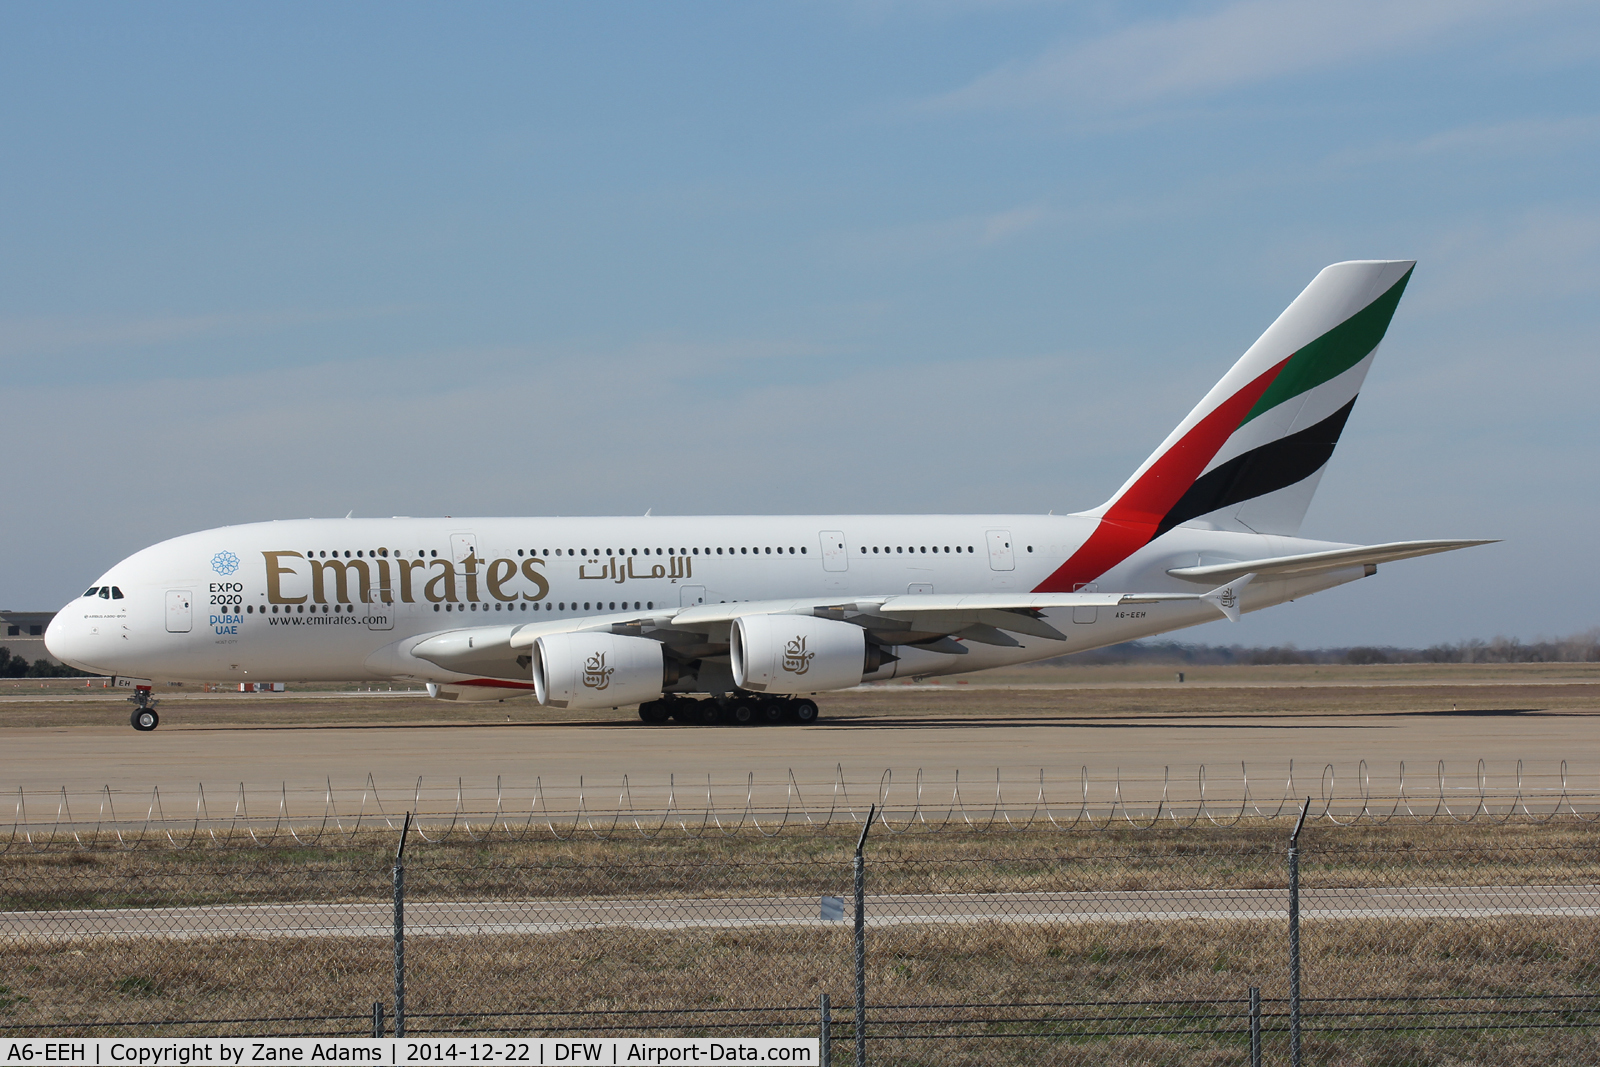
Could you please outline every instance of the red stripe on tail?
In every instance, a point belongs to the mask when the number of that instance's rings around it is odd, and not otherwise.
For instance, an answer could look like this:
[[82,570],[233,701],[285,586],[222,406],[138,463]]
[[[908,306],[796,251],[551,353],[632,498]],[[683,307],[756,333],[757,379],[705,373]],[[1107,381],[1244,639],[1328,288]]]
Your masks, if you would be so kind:
[[1034,592],[1072,592],[1093,581],[1151,541],[1165,516],[1201,474],[1290,359],[1284,359],[1217,406],[1160,457],[1108,509],[1093,533],[1066,562],[1035,588]]

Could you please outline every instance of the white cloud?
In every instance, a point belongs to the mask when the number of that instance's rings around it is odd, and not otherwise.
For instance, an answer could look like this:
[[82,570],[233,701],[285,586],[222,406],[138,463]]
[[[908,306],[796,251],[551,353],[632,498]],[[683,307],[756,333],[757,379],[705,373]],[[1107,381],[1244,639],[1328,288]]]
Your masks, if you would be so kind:
[[1474,225],[1460,225],[1440,233],[1418,258],[1430,276],[1423,291],[1416,294],[1415,307],[1420,312],[1436,314],[1488,307],[1523,309],[1516,317],[1516,326],[1527,327],[1526,308],[1551,300],[1591,294],[1600,288],[1600,211],[1586,206],[1573,208],[1546,206],[1529,210],[1512,217]]
[[1143,216],[1152,210],[1144,205],[1092,205],[1070,212],[1037,202],[994,212],[970,214],[833,234],[822,238],[823,248],[850,261],[868,264],[895,263],[997,247],[1054,227],[1094,222],[1098,225],[1126,218],[1131,210]]
[[1444,130],[1419,139],[1386,141],[1332,154],[1321,165],[1336,168],[1360,167],[1399,162],[1410,163],[1464,156],[1485,159],[1513,156],[1520,157],[1536,153],[1546,154],[1587,149],[1600,137],[1600,115],[1579,115],[1560,117],[1535,117],[1490,124],[1475,124]]
[[1546,3],[1502,0],[1349,0],[1333,4],[1318,0],[1240,0],[1198,15],[1144,21],[1090,41],[1063,40],[1035,59],[1008,63],[934,102],[946,108],[967,109],[1026,106],[1121,107],[1199,96],[1295,74],[1331,69],[1403,51],[1437,47],[1455,32],[1518,17]]
[[0,320],[0,358],[44,356],[74,350],[139,347],[166,344],[203,337],[261,333],[307,324],[379,317],[399,313],[402,308],[388,307],[317,312],[299,311],[258,312],[157,316],[133,319],[85,318],[29,318]]

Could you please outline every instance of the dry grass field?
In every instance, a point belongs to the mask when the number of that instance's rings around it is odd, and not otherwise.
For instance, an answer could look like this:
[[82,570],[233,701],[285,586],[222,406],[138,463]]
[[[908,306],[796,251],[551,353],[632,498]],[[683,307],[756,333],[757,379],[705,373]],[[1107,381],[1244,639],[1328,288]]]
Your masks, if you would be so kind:
[[[869,929],[868,978],[877,1063],[1242,1063],[1242,999],[1253,984],[1272,1002],[1286,995],[1284,923],[1254,914],[1221,920],[1163,920],[1158,905],[1148,918],[1113,922],[990,922]],[[847,1012],[852,962],[848,923],[838,925],[674,930],[614,927],[532,934],[411,936],[407,948],[411,1033],[718,1033],[810,1033],[809,1009],[823,991]],[[1593,1063],[1592,1010],[1600,921],[1591,916],[1412,918],[1402,913],[1356,921],[1307,920],[1304,945],[1310,1063]],[[66,1034],[154,1033],[359,1032],[374,1000],[388,1000],[390,956],[386,938],[192,937],[100,938],[82,928],[65,937],[8,943],[0,959],[0,1027],[48,1023]],[[410,922],[425,922],[430,901],[848,894],[853,835],[842,830],[802,837],[664,841],[541,841],[415,845],[406,865]],[[1284,887],[1286,825],[1069,834],[877,836],[869,840],[868,894],[1114,890],[1148,892]],[[349,849],[145,850],[14,855],[0,861],[0,909],[127,907],[386,899],[393,839],[377,834]],[[1303,879],[1308,886],[1593,885],[1600,881],[1600,826],[1568,817],[1548,824],[1426,821],[1305,831]],[[1523,1011],[1528,994],[1557,998],[1567,1029],[1444,1028],[1416,1018],[1401,1032],[1367,1030],[1379,1012],[1417,1011],[1428,997],[1488,996],[1488,1002],[1443,1002],[1458,1027],[1489,1005]],[[1269,1048],[1282,1055],[1282,1003],[1269,1004]]]

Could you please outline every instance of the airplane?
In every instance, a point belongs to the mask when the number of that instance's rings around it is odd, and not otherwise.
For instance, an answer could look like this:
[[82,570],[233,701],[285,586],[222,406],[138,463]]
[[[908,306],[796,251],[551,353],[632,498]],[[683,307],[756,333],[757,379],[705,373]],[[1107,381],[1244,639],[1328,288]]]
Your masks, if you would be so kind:
[[1092,510],[1064,515],[866,515],[699,517],[305,519],[221,527],[166,540],[118,562],[54,617],[44,638],[53,656],[130,688],[134,729],[156,729],[156,682],[364,680],[424,684],[432,697],[467,702],[531,695],[542,706],[572,709],[636,707],[644,723],[814,722],[820,713],[814,695],[895,678],[957,675],[1107,646],[1262,609],[1371,576],[1385,563],[1492,542],[1457,539],[1359,545],[1301,538],[1302,520],[1412,273],[1415,261],[1345,261],[1324,268],[1107,502]]

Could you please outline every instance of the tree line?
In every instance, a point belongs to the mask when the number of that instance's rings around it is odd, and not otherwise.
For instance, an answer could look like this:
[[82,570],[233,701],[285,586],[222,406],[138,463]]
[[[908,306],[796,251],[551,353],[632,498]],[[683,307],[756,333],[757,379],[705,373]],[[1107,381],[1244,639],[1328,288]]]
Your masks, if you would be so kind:
[[1119,664],[1260,665],[1306,664],[1331,664],[1364,665],[1394,663],[1488,664],[1600,662],[1600,627],[1569,637],[1528,642],[1500,635],[1490,640],[1474,639],[1415,648],[1391,646],[1356,646],[1303,650],[1291,644],[1267,647],[1194,645],[1177,642],[1130,642],[1043,662],[1054,665]]
[[37,659],[31,663],[23,656],[13,656],[8,648],[0,646],[0,678],[90,677],[88,673],[65,665],[55,664],[44,658]]

